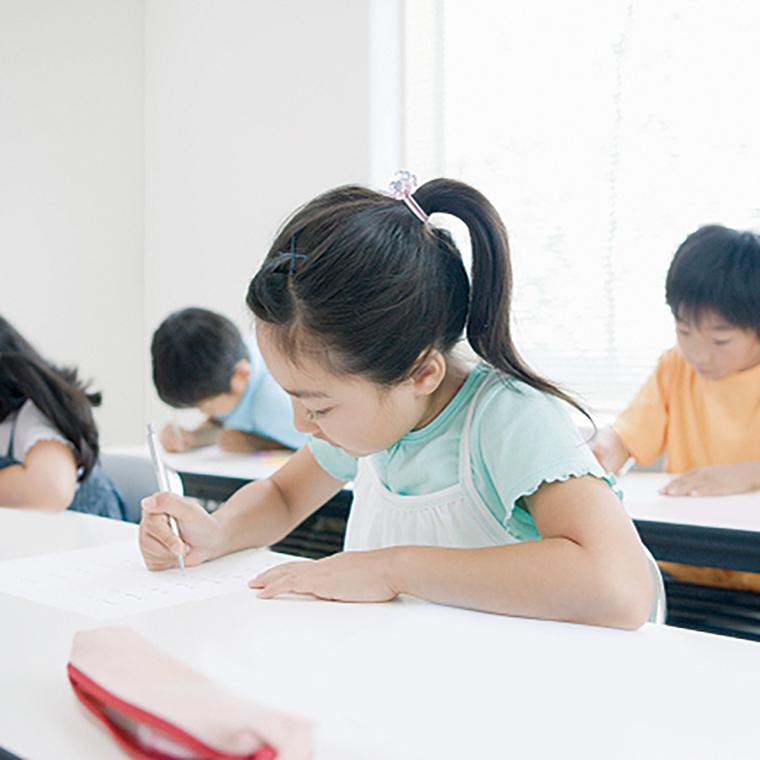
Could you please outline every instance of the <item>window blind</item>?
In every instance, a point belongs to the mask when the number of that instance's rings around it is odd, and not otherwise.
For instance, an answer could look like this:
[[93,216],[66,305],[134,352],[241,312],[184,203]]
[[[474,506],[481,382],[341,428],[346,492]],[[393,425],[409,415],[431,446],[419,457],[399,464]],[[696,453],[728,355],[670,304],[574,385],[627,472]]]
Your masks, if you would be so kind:
[[513,258],[515,336],[521,352],[537,370],[579,394],[596,413],[606,417],[623,408],[653,369],[659,354],[675,343],[672,320],[664,301],[664,278],[671,258],[682,238],[703,224],[719,223],[742,228],[760,227],[760,105],[756,81],[760,66],[760,4],[730,0],[721,3],[672,0],[495,3],[485,0],[416,0],[405,5],[404,163],[421,177],[448,176],[465,180],[484,192],[500,210],[509,231]]

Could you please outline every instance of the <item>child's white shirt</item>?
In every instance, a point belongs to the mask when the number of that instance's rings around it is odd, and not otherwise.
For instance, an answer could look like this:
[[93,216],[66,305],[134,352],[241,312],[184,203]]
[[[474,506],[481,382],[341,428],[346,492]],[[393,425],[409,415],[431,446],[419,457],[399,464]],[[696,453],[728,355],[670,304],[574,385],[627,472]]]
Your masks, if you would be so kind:
[[[60,441],[71,448],[71,443],[62,435],[55,426],[39,409],[31,400],[27,400],[17,411],[8,415],[0,424],[0,455],[4,456],[9,453],[18,462],[23,462],[29,451],[35,444],[45,440],[53,440]],[[13,445],[10,453],[8,449],[13,434]]]

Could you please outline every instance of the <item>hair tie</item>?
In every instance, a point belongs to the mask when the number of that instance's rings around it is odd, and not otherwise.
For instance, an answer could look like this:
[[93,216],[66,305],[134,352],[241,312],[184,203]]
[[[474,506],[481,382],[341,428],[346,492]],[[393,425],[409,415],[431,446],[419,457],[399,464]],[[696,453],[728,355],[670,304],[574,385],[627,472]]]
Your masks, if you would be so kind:
[[402,200],[414,215],[423,223],[427,222],[429,218],[425,211],[423,210],[414,198],[413,194],[417,187],[417,178],[413,173],[407,170],[399,170],[394,175],[394,177],[389,186],[392,196],[398,200]]
[[295,249],[295,234],[291,236],[290,245],[290,249],[287,251],[281,251],[277,254],[279,258],[285,258],[289,259],[289,266],[288,270],[290,274],[295,273],[296,260],[306,260],[308,255],[297,253]]

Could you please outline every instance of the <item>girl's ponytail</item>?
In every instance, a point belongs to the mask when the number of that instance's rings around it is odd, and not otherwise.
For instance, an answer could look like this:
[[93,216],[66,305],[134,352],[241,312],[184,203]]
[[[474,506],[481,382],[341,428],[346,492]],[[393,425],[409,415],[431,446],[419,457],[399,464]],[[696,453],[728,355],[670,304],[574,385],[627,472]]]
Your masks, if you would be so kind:
[[[420,215],[404,201],[357,186],[340,187],[324,193],[297,210],[280,230],[261,268],[250,283],[246,302],[258,321],[274,326],[283,351],[295,359],[305,350],[326,363],[331,371],[364,376],[381,385],[393,385],[409,377],[425,351],[435,348],[447,355],[464,333],[476,353],[493,367],[537,389],[561,398],[589,417],[575,399],[531,370],[519,355],[512,341],[510,319],[512,275],[506,229],[496,210],[482,194],[462,182],[436,178],[414,191],[414,199],[421,208]],[[472,248],[472,285],[469,281],[460,253],[448,231],[421,221],[425,214],[440,213],[455,215],[468,226]]]
[[80,469],[77,480],[84,481],[96,463],[99,452],[98,434],[91,408],[100,404],[102,396],[98,393],[87,393],[86,388],[78,378],[75,370],[67,368],[57,369],[33,356],[14,351],[0,353],[0,421],[21,407],[27,400],[31,400],[73,446],[77,464]]
[[449,179],[435,179],[424,184],[415,193],[415,198],[427,214],[442,213],[453,215],[466,224],[470,235],[472,264],[469,312],[466,329],[467,340],[477,354],[495,368],[539,390],[550,394],[570,404],[590,420],[589,415],[573,397],[533,371],[520,356],[513,342],[510,322],[512,286],[512,273],[507,231],[497,211],[486,197],[467,184]]

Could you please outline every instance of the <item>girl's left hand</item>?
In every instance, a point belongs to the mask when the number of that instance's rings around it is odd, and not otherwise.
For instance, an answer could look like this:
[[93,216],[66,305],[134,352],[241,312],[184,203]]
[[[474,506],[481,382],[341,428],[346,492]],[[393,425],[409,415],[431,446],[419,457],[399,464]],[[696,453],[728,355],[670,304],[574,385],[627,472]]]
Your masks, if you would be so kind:
[[661,491],[664,495],[675,496],[711,496],[735,494],[748,492],[760,488],[760,462],[745,462],[741,463],[710,466],[693,469],[671,480]]
[[259,589],[258,598],[271,598],[287,593],[308,594],[322,599],[352,602],[381,602],[393,600],[399,594],[388,577],[392,548],[382,550],[343,552],[318,560],[287,563],[272,568],[249,581],[249,587]]

